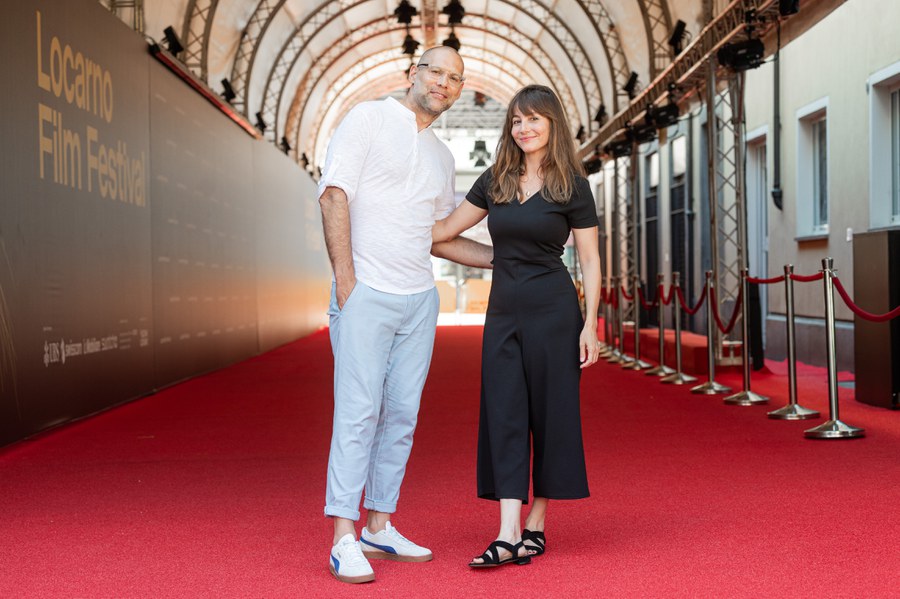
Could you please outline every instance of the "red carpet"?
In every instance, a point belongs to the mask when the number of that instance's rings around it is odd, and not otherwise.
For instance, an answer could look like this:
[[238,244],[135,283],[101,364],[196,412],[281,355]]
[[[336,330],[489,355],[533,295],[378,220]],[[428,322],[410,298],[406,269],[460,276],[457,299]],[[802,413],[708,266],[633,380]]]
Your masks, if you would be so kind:
[[[378,581],[362,586],[341,585],[326,570],[330,522],[321,515],[331,413],[330,351],[325,331],[220,372],[193,380],[99,416],[0,451],[0,596],[5,597],[586,597],[899,597],[895,548],[900,538],[900,414],[854,402],[842,388],[841,419],[867,430],[862,440],[818,441],[805,439],[801,431],[824,421],[772,422],[764,414],[786,403],[787,379],[776,372],[754,377],[753,389],[773,398],[770,406],[740,407],[723,405],[720,397],[701,396],[604,363],[587,370],[583,383],[584,428],[592,497],[583,501],[553,503],[548,520],[548,553],[527,566],[474,572],[465,566],[496,534],[497,505],[476,499],[474,477],[480,327],[441,328],[396,525],[407,535],[433,548],[435,561],[424,564],[373,562]],[[803,367],[800,380],[801,404],[828,412],[824,370]],[[739,376],[729,373],[718,380],[740,387]]]

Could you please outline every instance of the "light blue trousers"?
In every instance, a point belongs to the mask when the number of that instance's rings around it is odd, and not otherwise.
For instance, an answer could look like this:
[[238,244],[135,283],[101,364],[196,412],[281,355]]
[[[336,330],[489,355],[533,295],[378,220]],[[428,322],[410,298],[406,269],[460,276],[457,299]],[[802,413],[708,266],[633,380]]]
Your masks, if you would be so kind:
[[431,358],[439,309],[439,297],[436,288],[414,295],[398,295],[376,291],[358,281],[342,310],[338,310],[334,286],[329,309],[330,335],[334,357],[334,409],[333,430],[327,474],[325,515],[358,520],[360,516],[359,505],[365,487],[365,509],[388,513],[395,511],[413,440],[420,400]]

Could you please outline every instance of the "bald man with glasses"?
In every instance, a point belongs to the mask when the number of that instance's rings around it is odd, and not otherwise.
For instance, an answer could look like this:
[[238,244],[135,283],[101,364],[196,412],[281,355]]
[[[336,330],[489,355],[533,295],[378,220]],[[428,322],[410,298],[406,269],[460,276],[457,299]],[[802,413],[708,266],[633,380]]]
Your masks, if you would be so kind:
[[[336,130],[329,146],[318,190],[327,248],[334,275],[329,313],[334,365],[334,405],[333,432],[327,472],[325,516],[332,517],[335,529],[328,568],[339,581],[350,583],[370,582],[376,578],[368,559],[420,562],[433,559],[431,551],[403,537],[391,523],[412,444],[420,400],[431,358],[439,306],[430,259],[432,254],[475,267],[490,268],[491,248],[463,238],[431,247],[431,227],[455,208],[455,164],[451,152],[429,126],[458,99],[465,80],[463,60],[453,48],[438,47],[427,50],[407,75],[411,86],[404,98],[364,102],[351,109]],[[363,490],[367,519],[358,541],[355,535]]]

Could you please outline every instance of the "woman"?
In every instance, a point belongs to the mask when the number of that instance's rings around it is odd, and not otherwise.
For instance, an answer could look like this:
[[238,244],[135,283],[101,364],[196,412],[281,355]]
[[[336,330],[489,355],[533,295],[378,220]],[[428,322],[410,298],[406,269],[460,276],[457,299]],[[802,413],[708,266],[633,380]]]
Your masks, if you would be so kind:
[[[598,225],[593,198],[576,152],[564,111],[554,92],[545,86],[528,85],[516,94],[509,106],[494,165],[478,179],[459,208],[432,229],[435,243],[452,239],[490,214],[488,225],[494,248],[494,272],[484,331],[477,475],[479,497],[500,502],[500,530],[495,541],[468,565],[476,568],[529,563],[532,555],[541,555],[545,548],[544,526],[549,499],[574,499],[588,497],[579,408],[580,370],[595,363],[598,357],[597,315],[601,275],[598,248]],[[572,231],[583,274],[587,320],[582,319],[576,289],[560,257]],[[521,510],[529,495],[529,456],[532,442],[534,503],[521,529]]]

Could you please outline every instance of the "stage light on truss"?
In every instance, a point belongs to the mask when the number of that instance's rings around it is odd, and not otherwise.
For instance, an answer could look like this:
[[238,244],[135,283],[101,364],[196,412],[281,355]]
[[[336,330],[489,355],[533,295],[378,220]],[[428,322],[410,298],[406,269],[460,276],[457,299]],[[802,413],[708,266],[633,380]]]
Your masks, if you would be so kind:
[[408,32],[403,42],[402,49],[403,54],[413,56],[416,52],[420,44],[420,43],[411,36]]
[[282,136],[279,146],[284,153],[287,154],[291,151],[291,147],[286,137]]
[[596,114],[595,115],[593,120],[601,127],[607,122],[608,118],[607,110],[605,104],[601,103]]
[[230,81],[226,78],[221,79],[221,84],[223,88],[222,97],[229,103],[236,98],[236,94],[231,86]]
[[575,139],[580,143],[583,143],[585,139],[586,135],[585,127],[582,125],[580,125],[575,135]]
[[799,12],[799,8],[800,0],[779,0],[779,14],[782,16],[787,16],[795,14]]
[[645,123],[633,126],[629,125],[626,134],[626,138],[630,141],[639,144],[652,142],[656,137],[657,133],[654,124]]
[[458,51],[459,51],[461,45],[460,41],[456,35],[454,31],[451,31],[447,38],[442,42],[442,46],[450,47]]
[[765,51],[763,41],[753,38],[747,40],[726,44],[719,49],[717,53],[717,59],[720,64],[738,72],[756,68],[762,64]]
[[177,34],[172,26],[169,26],[164,29],[164,36],[166,40],[168,52],[175,56],[177,56],[185,50]]
[[267,123],[265,121],[261,112],[257,112],[255,115],[256,119],[256,126],[260,131],[264,133],[267,127]]
[[485,140],[475,140],[473,151],[470,154],[470,159],[475,159],[474,167],[482,167],[486,166],[486,160],[490,160],[491,154],[487,149]]
[[657,129],[664,129],[677,123],[680,115],[680,110],[677,104],[671,102],[661,107],[649,106],[647,110],[646,121]]
[[452,0],[440,11],[444,14],[448,15],[448,24],[453,25],[461,24],[466,11],[459,0]]
[[632,152],[633,146],[632,141],[625,139],[620,139],[607,144],[604,148],[604,152],[608,155],[614,158],[618,158],[630,156]]
[[668,45],[672,48],[672,52],[674,56],[678,56],[682,52],[684,39],[686,32],[686,23],[682,20],[678,19],[674,27],[672,33],[668,41]]
[[583,162],[583,167],[588,175],[594,174],[600,171],[602,167],[601,151],[599,146],[597,146],[594,153]]
[[622,87],[622,91],[626,92],[629,98],[633,100],[636,95],[638,78],[638,74],[636,72],[632,71],[626,84]]
[[398,23],[408,25],[412,23],[412,17],[416,16],[418,13],[417,9],[408,2],[408,0],[402,0],[398,6],[394,11],[394,15],[396,15]]

